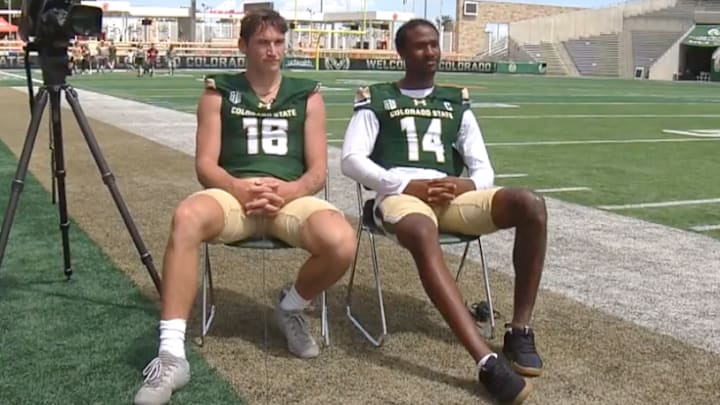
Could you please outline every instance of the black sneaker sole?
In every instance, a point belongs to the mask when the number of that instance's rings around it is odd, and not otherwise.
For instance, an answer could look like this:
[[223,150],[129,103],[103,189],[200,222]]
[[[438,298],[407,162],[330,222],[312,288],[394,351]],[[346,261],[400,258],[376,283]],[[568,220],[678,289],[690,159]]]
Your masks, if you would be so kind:
[[525,385],[523,389],[515,398],[510,404],[513,405],[519,405],[523,403],[527,398],[532,390],[532,385],[530,381],[526,379],[524,379],[525,381]]
[[538,368],[529,367],[525,367],[511,360],[511,366],[514,371],[521,375],[528,377],[539,377],[542,373],[542,369]]

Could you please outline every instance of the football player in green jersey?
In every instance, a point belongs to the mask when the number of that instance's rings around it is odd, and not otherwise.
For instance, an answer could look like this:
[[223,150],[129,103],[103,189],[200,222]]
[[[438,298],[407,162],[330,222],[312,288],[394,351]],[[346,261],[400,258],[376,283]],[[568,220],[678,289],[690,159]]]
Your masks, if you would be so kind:
[[[478,369],[479,379],[489,393],[502,402],[521,403],[530,392],[529,382],[519,375],[538,376],[543,364],[535,348],[534,333],[529,325],[542,273],[546,248],[546,207],[542,197],[527,189],[494,187],[494,172],[486,151],[481,131],[472,110],[467,90],[437,85],[434,79],[440,61],[439,32],[430,21],[415,18],[403,25],[396,34],[396,48],[405,63],[405,76],[397,82],[376,84],[359,89],[355,101],[355,110],[346,132],[342,155],[342,170],[344,174],[376,192],[375,218],[380,226],[395,235],[400,244],[411,252],[425,290],[452,330],[472,356]],[[513,317],[504,336],[503,358],[492,352],[481,336],[445,263],[438,239],[438,231],[480,235],[514,227],[516,235],[513,257],[516,276]],[[465,167],[469,177],[459,177]]]
[[325,124],[325,107],[316,82],[282,76],[281,69],[288,23],[276,12],[264,9],[247,14],[242,20],[239,47],[246,56],[246,73],[222,74],[209,77],[198,107],[196,166],[198,179],[205,189],[183,200],[175,210],[163,265],[159,355],[145,368],[146,381],[135,396],[135,404],[166,404],[173,392],[188,383],[190,374],[184,346],[186,324],[198,287],[199,248],[202,242],[225,243],[242,240],[254,235],[267,234],[310,252],[310,257],[302,266],[294,284],[277,302],[274,319],[287,339],[289,351],[300,358],[318,357],[319,349],[308,328],[303,312],[313,298],[334,284],[347,270],[355,254],[355,233],[341,212],[326,201],[312,196],[324,187],[327,167],[327,142]]

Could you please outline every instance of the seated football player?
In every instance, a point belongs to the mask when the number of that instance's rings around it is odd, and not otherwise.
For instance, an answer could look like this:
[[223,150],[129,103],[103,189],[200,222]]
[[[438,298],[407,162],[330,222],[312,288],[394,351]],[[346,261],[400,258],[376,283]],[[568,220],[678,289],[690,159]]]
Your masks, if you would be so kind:
[[[477,120],[471,109],[468,91],[463,88],[436,85],[435,76],[440,60],[439,35],[433,23],[422,19],[414,19],[403,25],[396,34],[396,49],[405,64],[405,76],[396,82],[374,84],[359,89],[354,104],[354,113],[346,131],[342,154],[342,170],[345,175],[376,192],[374,216],[378,225],[395,236],[398,241],[413,257],[424,289],[451,329],[473,358],[477,367],[480,381],[491,395],[502,402],[521,403],[530,392],[529,381],[521,376],[537,376],[541,374],[542,361],[536,350],[531,318],[542,273],[546,248],[546,207],[542,197],[527,189],[494,187],[494,174]],[[512,320],[506,327],[502,357],[493,352],[483,339],[445,262],[439,242],[439,231],[471,235],[482,235],[514,227],[516,237],[512,255],[515,271],[514,310]],[[459,177],[466,167],[469,177]]]
[[326,113],[318,82],[311,80],[282,76],[281,68],[285,47],[286,21],[275,11],[263,9],[245,15],[241,23],[239,47],[246,56],[246,72],[208,76],[198,107],[196,166],[198,179],[205,189],[190,196],[179,204],[175,211],[163,264],[161,321],[158,356],[145,369],[146,380],[135,397],[135,404],[166,404],[173,393],[188,383],[190,375],[184,344],[186,324],[198,287],[199,248],[202,242],[228,243],[259,235],[268,235],[310,252],[310,257],[301,267],[293,286],[281,294],[275,309],[275,322],[286,338],[289,351],[300,358],[312,358],[319,355],[319,348],[302,313],[313,298],[336,283],[347,270],[354,256],[356,239],[352,228],[339,210],[328,202],[313,196],[325,185],[327,162]]

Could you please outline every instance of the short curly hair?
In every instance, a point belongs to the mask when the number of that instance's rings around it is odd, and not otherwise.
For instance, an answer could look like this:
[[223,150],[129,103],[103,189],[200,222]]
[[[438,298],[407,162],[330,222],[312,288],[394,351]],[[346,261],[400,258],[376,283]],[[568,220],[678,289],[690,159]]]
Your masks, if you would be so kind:
[[431,28],[439,35],[439,31],[435,25],[430,21],[425,19],[417,18],[416,19],[412,19],[403,24],[398,30],[395,37],[395,47],[397,51],[403,50],[406,43],[407,35],[407,31],[419,26],[426,26]]

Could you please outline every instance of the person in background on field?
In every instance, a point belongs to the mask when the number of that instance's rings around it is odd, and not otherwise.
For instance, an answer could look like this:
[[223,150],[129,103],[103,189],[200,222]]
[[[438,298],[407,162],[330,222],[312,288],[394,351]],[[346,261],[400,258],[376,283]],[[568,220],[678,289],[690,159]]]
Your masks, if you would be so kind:
[[157,65],[157,60],[159,53],[158,49],[155,46],[155,44],[151,44],[147,52],[147,72],[152,78],[154,75],[155,69]]
[[174,72],[176,68],[176,62],[177,52],[176,52],[174,44],[170,44],[166,52],[166,56],[167,65],[169,72],[169,76],[174,76]]

